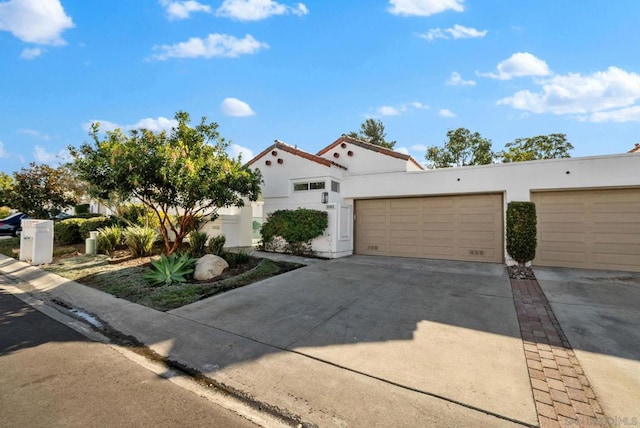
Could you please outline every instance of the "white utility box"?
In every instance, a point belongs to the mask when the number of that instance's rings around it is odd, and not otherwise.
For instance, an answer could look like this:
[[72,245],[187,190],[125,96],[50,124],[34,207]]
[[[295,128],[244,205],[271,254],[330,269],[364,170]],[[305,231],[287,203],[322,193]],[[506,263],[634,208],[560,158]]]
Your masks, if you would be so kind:
[[34,265],[44,264],[52,262],[53,252],[53,240],[54,222],[51,220],[41,220],[23,219],[21,222],[22,230],[20,244],[20,249],[19,260],[24,261],[29,261]]

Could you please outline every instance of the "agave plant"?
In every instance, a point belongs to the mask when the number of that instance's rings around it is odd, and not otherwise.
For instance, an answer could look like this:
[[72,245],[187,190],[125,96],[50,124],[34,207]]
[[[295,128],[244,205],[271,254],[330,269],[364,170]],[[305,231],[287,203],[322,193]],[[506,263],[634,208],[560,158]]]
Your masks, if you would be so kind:
[[173,253],[168,257],[163,254],[160,259],[151,261],[152,267],[150,271],[144,274],[144,278],[152,285],[163,285],[167,286],[176,283],[182,283],[186,281],[186,277],[194,272],[195,268],[196,259],[191,257],[186,253],[181,254]]

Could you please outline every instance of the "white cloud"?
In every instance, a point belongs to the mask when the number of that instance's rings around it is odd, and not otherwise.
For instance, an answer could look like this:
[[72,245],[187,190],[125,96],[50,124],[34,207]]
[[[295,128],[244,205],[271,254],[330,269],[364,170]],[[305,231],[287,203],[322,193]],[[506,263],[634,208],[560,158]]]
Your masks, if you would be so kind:
[[29,59],[34,59],[40,56],[43,52],[41,48],[24,48],[20,55],[20,58],[31,60]]
[[418,144],[410,147],[410,150],[415,151],[424,152],[427,150],[427,146],[426,145]]
[[276,15],[291,14],[302,16],[309,13],[308,8],[302,3],[298,3],[294,6],[290,6],[271,0],[224,0],[217,12],[218,16],[226,17],[242,21],[259,21]]
[[247,103],[236,98],[229,97],[223,100],[221,104],[221,108],[224,114],[228,116],[239,117],[246,117],[255,115],[255,113],[252,109]]
[[149,118],[143,118],[134,124],[128,125],[120,125],[116,123],[104,120],[92,120],[82,124],[82,128],[87,132],[91,131],[91,124],[97,122],[101,125],[99,128],[100,132],[114,131],[116,129],[120,129],[124,131],[143,128],[147,129],[154,132],[167,131],[171,131],[171,129],[177,126],[178,122],[174,119],[170,119],[163,117],[158,117],[157,119]]
[[438,114],[439,114],[440,117],[447,118],[454,118],[457,116],[453,112],[447,109],[440,109]]
[[0,143],[0,158],[5,158],[9,157],[9,153],[7,153],[5,149],[4,144],[1,140]]
[[535,76],[547,76],[552,74],[545,61],[542,60],[527,52],[518,52],[520,53],[515,53],[509,58],[499,63],[497,66],[498,73],[477,73],[481,76],[502,80],[509,80],[514,77]]
[[176,119],[170,119],[163,117],[158,117],[157,119],[149,118],[143,118],[133,125],[126,126],[127,129],[138,129],[142,128],[147,129],[154,132],[167,131],[171,131],[173,127],[177,127],[178,123]]
[[586,120],[597,123],[604,122],[640,122],[640,106],[633,106],[635,107],[630,107],[616,110],[599,112],[592,113]]
[[398,108],[390,106],[382,106],[377,109],[378,113],[383,116],[397,116],[401,115],[401,111]]
[[44,148],[40,146],[35,146],[33,154],[34,160],[38,163],[42,163],[47,164],[51,166],[60,164],[71,160],[71,157],[67,149],[64,149],[56,153],[49,152]]
[[486,29],[481,31],[474,28],[466,27],[457,24],[450,28],[444,31],[448,33],[455,39],[466,38],[481,38],[485,36],[488,32]]
[[626,71],[613,66],[604,71],[598,72],[585,76],[578,73],[571,73],[564,75],[557,75],[547,79],[541,79],[535,83],[541,86],[539,93],[526,90],[519,91],[512,96],[499,100],[497,104],[508,105],[517,109],[539,114],[543,113],[580,115],[577,119],[598,122],[612,121],[616,122],[639,121],[638,112],[640,106],[635,105],[640,99],[640,74]]
[[246,162],[254,158],[254,154],[252,150],[237,144],[231,144],[228,151],[231,156],[235,158],[236,157],[241,156],[242,161]]
[[169,20],[181,20],[190,18],[190,15],[195,12],[212,13],[212,9],[211,6],[203,4],[193,0],[183,1],[160,0],[160,4],[164,7]]
[[439,28],[431,29],[426,33],[418,34],[418,36],[427,40],[432,41],[436,39],[447,39],[451,38],[455,39],[470,38],[482,38],[489,32],[486,30],[481,31],[474,28],[466,27],[457,24],[452,27],[444,30]]
[[418,101],[413,101],[415,102],[406,103],[395,106],[384,105],[377,108],[376,111],[377,114],[383,116],[399,116],[405,113],[410,112],[414,110],[424,110],[429,109],[429,106]]
[[475,86],[476,82],[472,80],[464,80],[459,73],[454,71],[453,73],[452,71],[450,78],[447,80],[446,84],[448,85],[455,86]]
[[52,138],[47,134],[45,134],[40,132],[36,130],[28,129],[20,129],[19,128],[18,133],[32,136],[39,139],[45,140],[49,140]]
[[429,109],[429,106],[417,101],[415,101],[409,104],[416,109],[420,109],[424,110]]
[[400,148],[394,148],[393,150],[400,153],[407,155],[409,155],[409,150],[407,148],[403,147],[398,147]]
[[59,0],[10,0],[0,3],[0,30],[8,31],[23,42],[46,45],[62,45],[66,43],[61,35],[65,30],[74,27],[73,21],[65,12]]
[[209,34],[207,38],[203,39],[194,37],[185,42],[178,43],[173,45],[166,45],[154,46],[154,50],[159,52],[150,57],[159,60],[166,60],[170,58],[188,58],[237,57],[241,55],[253,54],[262,49],[270,47],[265,43],[257,41],[253,36],[247,35],[241,39],[225,34],[216,34]]
[[395,15],[410,16],[428,16],[450,10],[458,12],[464,11],[464,0],[389,0],[390,6],[388,10],[391,13]]

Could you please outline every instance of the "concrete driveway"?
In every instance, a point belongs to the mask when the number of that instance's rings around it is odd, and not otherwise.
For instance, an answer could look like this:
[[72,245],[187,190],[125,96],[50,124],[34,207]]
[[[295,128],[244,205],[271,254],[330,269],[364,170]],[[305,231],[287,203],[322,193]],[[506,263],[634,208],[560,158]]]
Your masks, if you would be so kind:
[[[354,256],[312,265],[175,310],[171,314],[281,349],[293,351],[403,388],[458,404],[483,414],[490,413],[503,419],[537,425],[537,417],[509,280],[503,265],[459,262],[359,256]],[[316,383],[322,379],[308,379]]]
[[640,425],[640,273],[537,267],[535,271],[539,282],[547,297],[555,314],[603,405],[608,418],[615,422],[614,426]]

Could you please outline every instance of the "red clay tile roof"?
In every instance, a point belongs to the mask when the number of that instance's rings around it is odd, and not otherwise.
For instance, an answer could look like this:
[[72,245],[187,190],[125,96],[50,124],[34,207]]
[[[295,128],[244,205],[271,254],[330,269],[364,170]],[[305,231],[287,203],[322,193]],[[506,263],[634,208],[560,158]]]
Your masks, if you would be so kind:
[[276,140],[276,142],[272,145],[256,156],[245,165],[249,166],[257,162],[261,158],[275,149],[281,150],[289,153],[312,161],[328,167],[335,166],[347,170],[346,167],[330,160],[309,153],[298,149]]
[[419,169],[424,170],[423,166],[410,156],[396,151],[372,144],[343,134],[342,136],[332,143],[318,152],[316,156],[320,156],[324,154],[340,144],[340,143],[345,142],[370,150],[389,156],[411,162],[419,168]]

